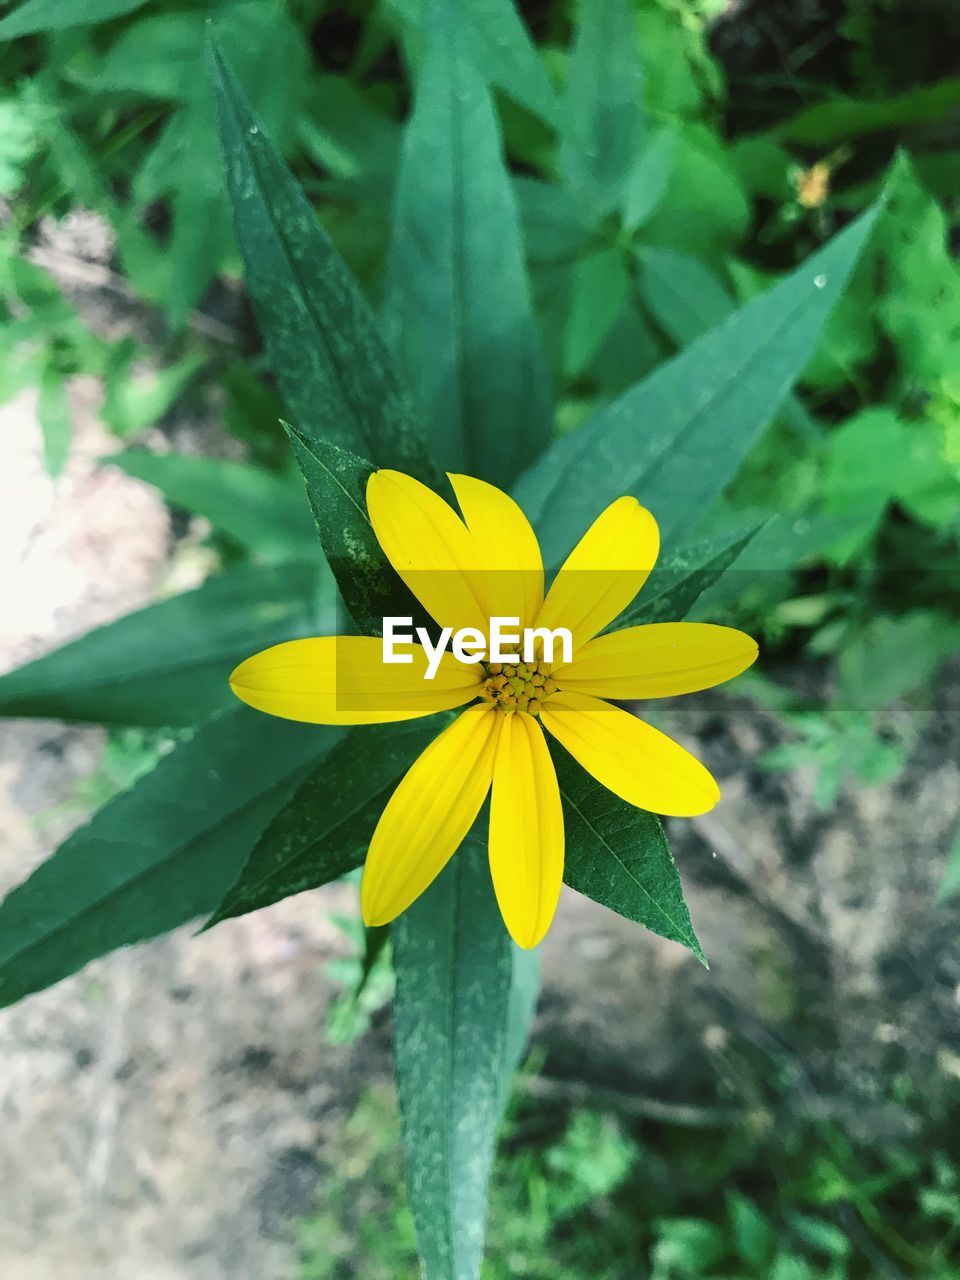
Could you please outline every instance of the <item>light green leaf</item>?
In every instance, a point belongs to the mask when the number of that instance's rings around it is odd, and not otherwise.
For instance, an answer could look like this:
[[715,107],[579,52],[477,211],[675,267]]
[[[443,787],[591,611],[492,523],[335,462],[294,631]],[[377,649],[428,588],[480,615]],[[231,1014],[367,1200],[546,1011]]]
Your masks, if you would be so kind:
[[803,368],[869,234],[878,212],[875,207],[844,231],[803,266],[702,337],[597,414],[575,433],[556,442],[519,481],[515,494],[528,515],[538,524],[546,564],[557,564],[606,504],[629,492],[651,507],[666,542],[703,515],[734,477]]
[[573,268],[571,308],[565,338],[564,364],[567,376],[574,377],[583,372],[605,340],[627,301],[629,283],[623,251],[618,245],[589,254],[578,260]]
[[[120,366],[115,376],[107,375],[106,392],[101,415],[106,425],[117,435],[124,436],[136,434],[153,425],[166,413],[183,393],[196,374],[207,362],[204,356],[198,354],[186,357],[145,376],[139,373],[132,377],[128,363],[126,368]],[[120,346],[120,356],[125,362],[130,360],[130,354]]]
[[525,271],[516,198],[505,166],[492,100],[469,56],[469,38],[455,7],[442,0],[431,0],[426,30],[427,47],[417,78],[414,110],[406,129],[396,192],[384,319],[388,336],[426,420],[431,450],[444,470],[465,470],[495,483],[508,484],[542,449],[551,432],[549,395]]
[[938,901],[943,902],[956,896],[960,891],[960,833],[958,833],[949,852],[943,876],[938,892]]
[[[472,0],[462,6],[466,43],[471,60],[487,82],[494,84],[517,103],[549,122],[555,122],[558,110],[556,96],[539,51],[519,16],[513,0]],[[419,29],[426,25],[426,15],[433,0],[389,0],[389,4],[407,24]]]
[[43,437],[45,467],[49,475],[55,479],[62,471],[68,456],[72,432],[72,422],[65,379],[61,373],[52,367],[47,367],[42,376],[38,397],[37,410]]
[[395,786],[416,757],[451,718],[445,715],[412,722],[350,728],[305,780],[265,830],[245,864],[205,927],[271,904],[285,897],[337,880],[363,862],[374,828]]
[[228,570],[197,588],[129,615],[88,633],[75,641],[0,678],[0,715],[48,718],[110,725],[191,726],[234,702],[227,681],[233,666],[257,651],[284,640],[329,631],[334,619],[333,590],[326,568],[319,564],[294,564],[283,566],[244,566]]
[[511,942],[498,912],[483,843],[470,837],[433,884],[392,926],[392,940],[396,987],[394,1018],[396,1070],[405,1144],[409,1196],[425,1280],[478,1280],[482,1252],[488,1180],[501,1110],[504,1074],[509,1070],[507,1028],[511,986]]
[[635,602],[615,623],[616,628],[683,619],[690,612],[700,595],[715,583],[737,558],[762,526],[758,525],[741,535],[720,534],[693,544],[668,557],[653,570]]
[[249,463],[175,453],[157,454],[142,450],[129,450],[103,460],[159,489],[172,504],[203,516],[235,542],[266,559],[277,562],[306,558],[317,554],[316,534],[300,481],[295,476],[283,477]]
[[692,926],[680,879],[659,818],[625,803],[597,782],[554,740],[548,739],[557,773],[564,813],[565,847],[564,881],[572,888],[659,935],[688,947],[706,966],[706,960]]
[[20,6],[0,19],[0,40],[11,40],[22,36],[94,25],[132,13],[146,4],[148,0],[26,0]]
[[265,825],[308,770],[336,739],[340,731],[295,725],[236,707],[205,726],[189,741],[174,748],[153,770],[108,804],[0,905],[0,1004],[7,1005],[82,968],[86,963],[119,947],[159,935],[214,909]]
[[385,616],[411,616],[417,626],[427,624],[422,608],[397,575],[387,560],[372,529],[366,508],[366,482],[374,469],[371,463],[321,439],[311,440],[291,426],[284,424],[305,480],[309,499],[327,561],[335,576],[346,608],[362,634],[380,634]]
[[210,66],[236,232],[246,270],[246,281],[279,386],[300,430],[311,441],[327,438],[365,454],[376,462],[420,474],[426,470],[424,444],[365,299],[316,218],[299,185],[264,132],[223,55],[212,44]]
[[576,195],[585,214],[603,214],[619,203],[643,142],[645,120],[642,71],[634,5],[628,0],[579,0],[577,34],[570,58],[562,106],[559,154],[559,168],[564,184]]
[[639,152],[625,185],[623,204],[623,226],[625,231],[632,234],[642,227],[656,211],[664,196],[675,160],[677,147],[677,133],[669,126],[659,130],[650,137]]

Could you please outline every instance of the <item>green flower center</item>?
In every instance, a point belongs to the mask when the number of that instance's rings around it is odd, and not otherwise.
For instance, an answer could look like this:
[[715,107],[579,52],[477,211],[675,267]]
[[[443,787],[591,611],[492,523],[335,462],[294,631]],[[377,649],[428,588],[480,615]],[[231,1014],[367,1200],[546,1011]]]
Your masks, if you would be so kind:
[[556,682],[550,677],[551,667],[540,661],[532,663],[506,664],[482,662],[486,675],[481,690],[481,695],[494,703],[505,714],[520,710],[535,716],[539,715],[543,700],[558,689]]

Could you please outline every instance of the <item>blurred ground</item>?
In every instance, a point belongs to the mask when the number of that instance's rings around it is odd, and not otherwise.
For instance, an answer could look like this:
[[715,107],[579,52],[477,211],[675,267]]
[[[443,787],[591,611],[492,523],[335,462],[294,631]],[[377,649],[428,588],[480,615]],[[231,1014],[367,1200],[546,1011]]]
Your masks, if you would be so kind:
[[[746,702],[701,696],[682,706],[672,725],[693,740],[726,787],[719,813],[695,824],[674,823],[673,837],[711,973],[680,950],[568,892],[544,950],[545,986],[535,1035],[548,1054],[539,1092],[562,1103],[584,1097],[657,1121],[698,1126],[774,1122],[763,1084],[776,1073],[787,1081],[787,1104],[832,1117],[863,1141],[901,1140],[935,1123],[960,1072],[956,914],[934,904],[960,801],[960,740],[954,668],[943,680],[942,708],[904,774],[889,787],[845,795],[830,816],[815,813],[809,778],[762,773],[749,762],[778,738],[776,726]],[[346,946],[327,913],[350,906],[352,890],[335,888],[294,899],[194,939],[189,931],[112,957],[0,1016],[0,1186],[0,1274],[7,1280],[136,1276],[138,1280],[283,1280],[292,1273],[291,1222],[311,1204],[325,1167],[336,1164],[338,1127],[367,1080],[386,1070],[390,1031],[383,1020],[356,1047],[332,1047],[324,1037],[324,1015],[336,990],[323,965]],[[98,387],[80,380],[73,388],[76,442],[68,470],[55,487],[44,475],[33,400],[28,395],[0,410],[0,569],[5,607],[0,627],[0,667],[6,668],[143,603],[184,578],[167,511],[148,488],[95,462],[116,447],[97,422]],[[0,890],[21,880],[83,816],[80,783],[95,774],[104,739],[99,732],[28,723],[0,727]]]

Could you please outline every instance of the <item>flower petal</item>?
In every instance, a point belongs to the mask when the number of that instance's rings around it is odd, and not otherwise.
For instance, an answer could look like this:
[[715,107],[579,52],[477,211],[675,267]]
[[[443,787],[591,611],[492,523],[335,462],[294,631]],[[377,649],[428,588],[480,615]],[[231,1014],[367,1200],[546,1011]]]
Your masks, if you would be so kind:
[[538,617],[536,626],[552,628],[565,627],[573,632],[574,651],[597,634],[620,614],[639,591],[656,561],[659,548],[659,531],[654,517],[632,497],[622,497],[605,509],[575,547],[557,574]]
[[710,810],[721,796],[718,785],[704,766],[671,738],[625,711],[582,693],[563,692],[551,696],[543,705],[541,715],[544,725],[576,760],[603,785],[630,804],[649,811],[672,816],[693,816]]
[[563,689],[614,699],[641,699],[666,697],[694,692],[721,684],[745,671],[756,659],[759,647],[751,637],[736,629],[705,623],[676,622],[651,624],[627,628],[594,638],[580,649],[572,663],[553,671],[552,676]]
[[547,932],[558,904],[563,872],[564,850],[563,816],[555,771],[542,731],[533,718],[522,712],[505,717],[496,752],[490,815],[489,856],[492,879],[503,919],[514,941],[524,949],[536,946]]
[[489,614],[484,596],[474,580],[479,560],[475,542],[462,520],[444,500],[420,482],[400,472],[384,469],[372,473],[367,481],[366,496],[368,512],[376,537],[392,566],[428,612],[440,625],[455,628],[474,627],[486,634],[489,626]]
[[468,708],[424,750],[402,779],[380,818],[369,847],[361,886],[361,911],[367,925],[387,924],[409,906],[432,882],[467,835],[490,788],[497,735],[505,717],[489,704]]
[[543,601],[544,575],[539,544],[530,523],[516,502],[499,488],[473,477],[457,474],[448,474],[467,527],[475,542],[483,575],[480,582],[489,616],[519,617],[521,627],[532,626]]
[[[482,672],[479,666],[460,664],[449,652],[443,655],[434,678],[426,680],[427,656],[420,644],[410,644],[405,650],[413,660],[408,664],[384,664],[381,639],[373,637],[319,637],[292,641],[272,646],[240,664],[230,675],[231,689],[242,702],[275,716],[312,723],[347,725],[402,721],[458,707],[478,695]],[[404,653],[404,646],[397,645],[397,652]]]

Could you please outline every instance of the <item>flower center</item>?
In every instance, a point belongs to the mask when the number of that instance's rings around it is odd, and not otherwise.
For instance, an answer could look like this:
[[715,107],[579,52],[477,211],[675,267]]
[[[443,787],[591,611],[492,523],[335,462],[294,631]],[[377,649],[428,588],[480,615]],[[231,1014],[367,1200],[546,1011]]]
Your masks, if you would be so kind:
[[481,695],[494,703],[505,714],[520,710],[535,716],[539,715],[543,699],[558,690],[556,682],[550,678],[551,667],[542,661],[531,663],[507,664],[484,662],[482,665],[487,673],[481,689]]

